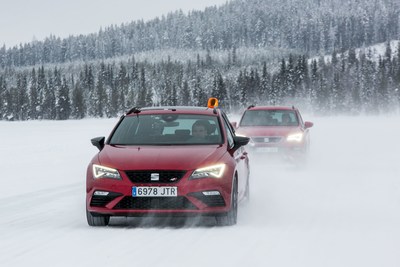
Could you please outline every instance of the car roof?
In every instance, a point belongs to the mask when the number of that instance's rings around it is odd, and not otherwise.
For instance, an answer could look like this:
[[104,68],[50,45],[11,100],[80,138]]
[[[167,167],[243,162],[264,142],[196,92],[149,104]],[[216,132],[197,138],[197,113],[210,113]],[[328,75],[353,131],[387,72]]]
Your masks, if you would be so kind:
[[134,108],[127,112],[126,116],[139,114],[143,115],[144,114],[164,114],[174,112],[172,113],[181,114],[193,114],[206,115],[217,116],[218,114],[217,109],[205,107],[187,106],[159,106],[155,107]]
[[246,110],[295,110],[297,109],[293,106],[289,107],[290,106],[253,106],[255,107],[250,107]]

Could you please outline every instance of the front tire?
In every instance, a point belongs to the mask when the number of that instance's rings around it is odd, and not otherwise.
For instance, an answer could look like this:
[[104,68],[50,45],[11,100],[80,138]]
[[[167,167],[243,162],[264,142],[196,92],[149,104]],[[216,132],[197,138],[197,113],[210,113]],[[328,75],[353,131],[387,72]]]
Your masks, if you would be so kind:
[[110,216],[102,215],[97,216],[93,216],[88,210],[86,210],[86,214],[87,220],[89,226],[106,226],[109,224]]
[[235,177],[235,179],[232,190],[231,199],[231,208],[226,215],[216,217],[216,221],[218,226],[231,226],[236,224],[237,223],[238,203],[238,189],[237,180]]

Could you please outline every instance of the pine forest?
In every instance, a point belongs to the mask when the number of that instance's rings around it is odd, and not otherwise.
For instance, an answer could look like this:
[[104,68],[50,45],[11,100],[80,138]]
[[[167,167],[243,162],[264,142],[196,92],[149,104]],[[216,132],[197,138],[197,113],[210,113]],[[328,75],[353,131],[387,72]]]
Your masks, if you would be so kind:
[[400,3],[396,0],[359,0],[355,1],[325,0],[233,0],[219,7],[209,7],[202,11],[192,11],[186,14],[179,10],[148,21],[135,21],[120,25],[113,25],[90,35],[72,36],[62,39],[52,35],[42,41],[35,41],[8,48],[4,45],[0,50],[0,120],[28,120],[43,119],[54,120],[77,119],[88,117],[115,117],[136,106],[204,106],[209,96],[218,97],[221,107],[229,112],[237,112],[252,104],[259,105],[294,105],[307,112],[323,115],[358,114],[374,114],[399,113],[400,104]]

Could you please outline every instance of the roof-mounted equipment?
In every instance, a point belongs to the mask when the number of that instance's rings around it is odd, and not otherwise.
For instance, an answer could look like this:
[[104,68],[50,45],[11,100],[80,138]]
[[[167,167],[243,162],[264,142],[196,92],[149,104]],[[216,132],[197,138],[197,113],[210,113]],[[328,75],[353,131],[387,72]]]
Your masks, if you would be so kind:
[[218,107],[218,99],[213,97],[210,97],[208,100],[207,107],[210,108],[214,108]]
[[213,97],[210,97],[208,100],[207,107],[209,108],[213,108],[213,113],[216,114],[217,114],[217,110],[216,109],[218,106],[218,99]]

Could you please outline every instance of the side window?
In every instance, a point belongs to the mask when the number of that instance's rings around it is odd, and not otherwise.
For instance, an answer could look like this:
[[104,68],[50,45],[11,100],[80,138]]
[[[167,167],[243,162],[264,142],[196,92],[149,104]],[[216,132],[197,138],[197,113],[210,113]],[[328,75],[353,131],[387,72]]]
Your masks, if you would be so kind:
[[299,111],[298,112],[298,109],[296,113],[299,120],[299,122],[300,126],[304,126],[304,123]]
[[222,118],[226,132],[227,140],[229,148],[232,148],[234,145],[234,141],[232,127],[231,125],[224,114],[223,114]]
[[230,123],[228,118],[225,113],[221,111],[222,116],[224,120],[225,120],[228,125],[229,129],[231,130],[232,134],[235,134],[235,130],[231,124]]

